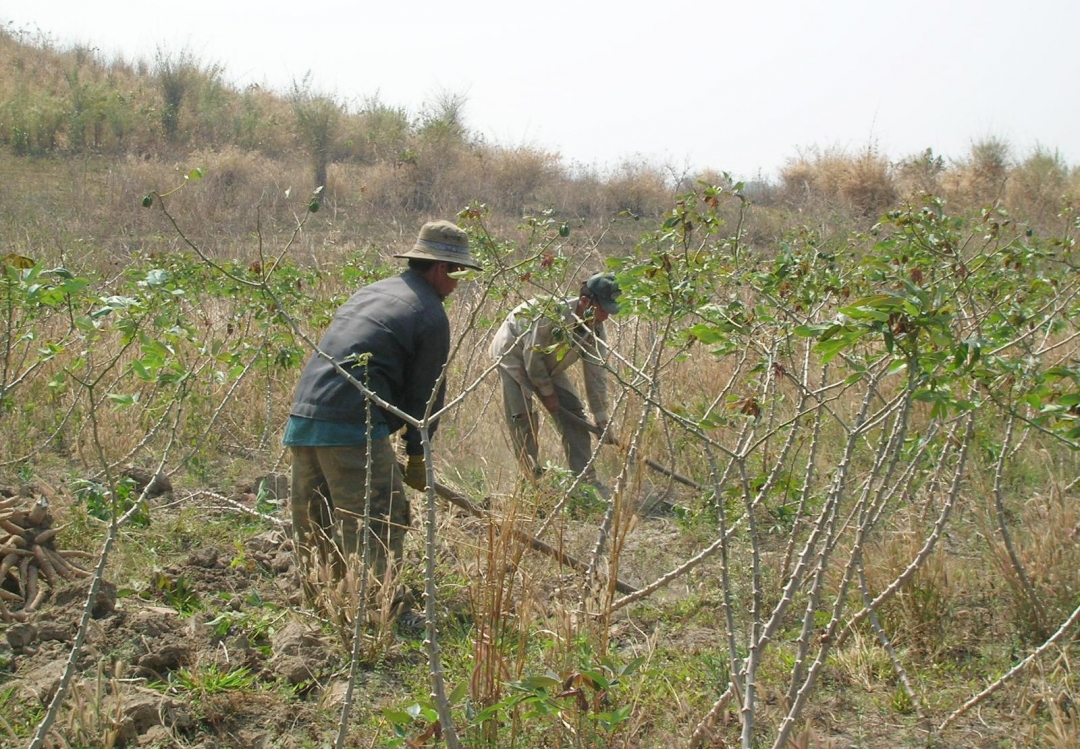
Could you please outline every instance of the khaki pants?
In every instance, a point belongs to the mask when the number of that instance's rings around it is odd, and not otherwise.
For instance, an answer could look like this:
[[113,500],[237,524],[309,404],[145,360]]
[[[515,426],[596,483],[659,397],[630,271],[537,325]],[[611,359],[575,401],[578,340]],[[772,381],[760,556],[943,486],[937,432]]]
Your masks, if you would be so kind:
[[[539,475],[537,432],[538,421],[531,394],[507,372],[499,368],[503,389],[504,410],[516,458],[525,474],[533,476]],[[555,380],[554,385],[562,409],[555,419],[569,468],[577,475],[586,470],[592,455],[591,434],[585,427],[562,411],[566,411],[584,421],[584,406],[564,374]],[[583,477],[586,482],[595,483],[595,472],[590,467]]]
[[[359,529],[364,519],[367,470],[366,445],[336,447],[292,447],[291,508],[294,541],[301,566],[312,562],[331,565],[337,578],[343,575],[348,557],[361,555],[362,539]],[[405,532],[410,524],[410,508],[394,451],[388,439],[378,439],[371,442],[371,483],[368,566],[380,581],[386,573],[388,562],[402,557]]]

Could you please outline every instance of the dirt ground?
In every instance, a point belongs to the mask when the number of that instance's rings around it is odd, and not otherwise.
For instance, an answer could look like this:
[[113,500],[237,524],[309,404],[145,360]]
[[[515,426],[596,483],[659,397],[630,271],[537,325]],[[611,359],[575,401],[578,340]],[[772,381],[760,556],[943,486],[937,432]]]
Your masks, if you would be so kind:
[[[75,660],[66,704],[46,743],[47,747],[96,747],[109,740],[115,747],[305,747],[325,744],[329,729],[325,715],[339,714],[348,674],[341,644],[325,635],[318,622],[298,616],[300,587],[286,530],[275,528],[247,539],[242,550],[223,546],[200,546],[156,571],[142,591],[121,590],[106,577],[96,591],[84,639],[72,653],[88,599],[90,579],[84,576],[57,584],[34,612],[20,612],[18,605],[8,607],[20,620],[0,624],[0,734],[2,746],[26,746],[58,688],[69,660]],[[244,688],[225,688],[225,674],[244,674]],[[250,502],[252,496],[240,493],[233,501]],[[185,612],[186,603],[202,601]]]

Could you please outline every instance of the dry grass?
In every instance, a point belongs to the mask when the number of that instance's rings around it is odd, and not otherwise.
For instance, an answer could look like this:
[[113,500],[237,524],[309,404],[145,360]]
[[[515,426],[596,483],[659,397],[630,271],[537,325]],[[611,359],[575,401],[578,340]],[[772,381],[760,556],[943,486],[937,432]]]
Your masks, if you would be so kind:
[[1018,690],[1022,710],[1029,715],[1041,718],[1034,726],[1027,728],[1016,738],[1018,744],[1059,749],[1080,745],[1080,709],[1077,701],[1079,697],[1074,683],[1075,667],[1072,662],[1076,657],[1067,650],[1057,652],[1055,660],[1037,669],[1026,685]]
[[1038,229],[1049,233],[1061,230],[1062,215],[1068,215],[1068,206],[1080,197],[1080,172],[1070,169],[1059,152],[1037,147],[1011,170],[1006,190],[1006,201],[1019,217]]
[[815,202],[819,205],[842,206],[860,216],[874,218],[896,201],[897,193],[889,161],[871,145],[862,153],[850,154],[838,149],[813,150],[788,161],[781,171],[781,194],[786,201],[803,205]]
[[1080,569],[1080,513],[1074,500],[1061,493],[1060,486],[1046,495],[1037,494],[1021,504],[1013,523],[1014,541],[1021,566],[1033,586],[1041,611],[1033,610],[1032,602],[1022,588],[1017,573],[1006,553],[998,533],[993,534],[988,552],[989,560],[1008,583],[1009,594],[1005,598],[1005,610],[1011,623],[1011,630],[1032,641],[1048,636],[1053,627],[1049,623],[1060,621],[1070,613],[1080,599],[1080,583],[1072,571]]

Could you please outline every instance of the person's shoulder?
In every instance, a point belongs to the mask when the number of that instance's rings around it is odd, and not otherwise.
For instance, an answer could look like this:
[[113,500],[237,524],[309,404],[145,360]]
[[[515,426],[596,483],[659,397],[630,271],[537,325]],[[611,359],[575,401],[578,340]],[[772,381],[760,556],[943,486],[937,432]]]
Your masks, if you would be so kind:
[[392,275],[377,280],[367,284],[358,289],[354,292],[353,297],[377,296],[391,293],[401,285],[400,275]]
[[440,300],[434,288],[425,278],[423,274],[413,269],[406,269],[395,276],[389,277],[394,280],[397,287],[406,290],[417,298],[427,301],[431,299]]
[[422,278],[406,270],[404,272],[386,277],[367,286],[362,290],[372,296],[379,296],[403,302],[411,306],[416,306],[425,295],[425,287],[430,288]]
[[409,288],[410,284],[408,283],[406,278],[407,272],[401,272],[383,278],[369,285],[369,289],[381,291],[389,291],[395,289],[400,289]]
[[404,278],[402,273],[375,281],[359,289],[342,308],[347,316],[362,315],[369,318],[387,321],[396,320],[403,320],[422,315],[427,306],[418,294],[417,289]]
[[395,293],[398,299],[407,304],[414,313],[421,325],[431,327],[449,327],[448,319],[443,301],[435,290],[419,272],[409,269],[395,277],[399,285],[395,287]]
[[561,297],[552,295],[532,298],[524,302],[514,309],[513,314],[524,317],[533,318],[552,318],[566,315],[572,304]]

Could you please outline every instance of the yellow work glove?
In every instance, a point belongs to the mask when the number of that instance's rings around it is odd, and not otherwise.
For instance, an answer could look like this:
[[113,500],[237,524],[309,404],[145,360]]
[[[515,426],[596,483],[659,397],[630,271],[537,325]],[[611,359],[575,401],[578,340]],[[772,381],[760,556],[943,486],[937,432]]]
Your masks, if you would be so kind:
[[427,483],[426,466],[422,455],[409,455],[403,478],[405,483],[412,488],[418,491],[426,491]]

